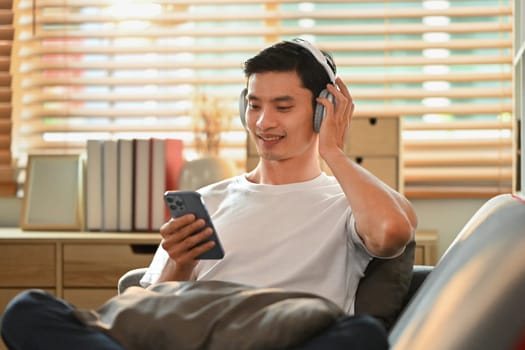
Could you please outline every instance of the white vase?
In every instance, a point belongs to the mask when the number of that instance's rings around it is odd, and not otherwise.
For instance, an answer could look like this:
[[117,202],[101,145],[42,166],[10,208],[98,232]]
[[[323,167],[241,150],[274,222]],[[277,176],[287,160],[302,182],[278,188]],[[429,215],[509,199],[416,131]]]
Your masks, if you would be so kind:
[[217,156],[204,156],[204,157],[185,162],[181,170],[179,180],[179,188],[182,190],[195,190],[202,187],[236,175],[236,171],[235,164],[230,160]]

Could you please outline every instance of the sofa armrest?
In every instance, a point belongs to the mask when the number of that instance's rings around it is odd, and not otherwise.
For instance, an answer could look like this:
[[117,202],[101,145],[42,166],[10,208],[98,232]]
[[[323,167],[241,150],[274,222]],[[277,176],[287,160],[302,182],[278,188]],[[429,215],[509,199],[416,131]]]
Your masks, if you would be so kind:
[[124,292],[128,287],[135,286],[140,286],[140,281],[143,276],[147,270],[147,267],[142,267],[144,268],[139,268],[133,269],[127,272],[123,275],[121,277],[118,282],[118,293],[120,294]]

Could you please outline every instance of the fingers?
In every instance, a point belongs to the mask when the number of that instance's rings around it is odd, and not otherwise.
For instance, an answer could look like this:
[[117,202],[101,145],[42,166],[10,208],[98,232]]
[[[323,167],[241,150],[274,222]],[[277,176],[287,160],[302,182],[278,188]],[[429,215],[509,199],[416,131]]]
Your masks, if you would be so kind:
[[189,214],[178,218],[172,219],[163,225],[160,230],[163,240],[161,244],[163,248],[167,251],[168,255],[179,264],[185,264],[190,263],[201,254],[212,248],[216,244],[212,241],[201,243],[213,235],[213,230],[209,227],[205,227],[205,221],[201,219],[196,219],[194,215]]
[[188,214],[175,219],[170,219],[169,221],[165,223],[161,226],[160,231],[161,235],[165,238],[165,235],[169,235],[172,231],[174,231],[195,221],[196,219],[194,215],[192,214]]
[[337,87],[332,84],[327,84],[327,88],[331,94],[332,93],[336,98],[337,102],[337,104],[341,104],[345,107],[348,103],[348,102],[352,103],[352,98],[349,91],[347,87],[344,83],[341,78],[337,77],[335,82],[337,86]]
[[163,225],[160,230],[161,235],[164,239],[168,239],[180,241],[186,237],[190,235],[197,230],[203,228],[205,224],[204,220],[201,219],[197,220],[193,214],[188,214],[175,219],[172,219]]
[[352,98],[350,93],[346,85],[339,76],[336,79],[336,83],[339,90],[345,96],[351,101],[352,101]]
[[346,84],[344,83],[340,77],[337,77],[335,82],[337,86],[337,88],[330,83],[327,87],[332,94],[336,97],[336,110],[338,109],[342,111],[344,115],[350,119],[353,114],[355,109],[355,104],[353,103],[353,99]]

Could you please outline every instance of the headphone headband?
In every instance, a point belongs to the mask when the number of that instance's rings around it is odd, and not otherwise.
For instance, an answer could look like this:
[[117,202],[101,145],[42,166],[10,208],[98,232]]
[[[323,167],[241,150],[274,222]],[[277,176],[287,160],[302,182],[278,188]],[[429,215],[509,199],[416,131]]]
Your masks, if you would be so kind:
[[323,66],[329,77],[331,83],[335,85],[335,74],[330,66],[327,61],[327,57],[316,47],[306,40],[299,38],[295,38],[286,42],[289,42],[298,45],[304,48],[311,53],[314,58]]
[[[304,39],[296,38],[286,42],[297,45],[308,51],[325,70],[329,77],[331,83],[335,85],[335,73],[329,63],[329,58],[325,55],[317,48]],[[324,107],[325,106],[319,103],[315,103],[315,108],[313,118],[313,128],[315,132],[319,132],[321,124],[326,112]],[[247,88],[244,88],[241,92],[239,99],[239,112],[242,124],[245,128],[246,126],[245,116],[248,104],[246,100]],[[319,97],[327,99],[333,103],[335,103],[335,97],[325,89],[324,89],[320,92]]]

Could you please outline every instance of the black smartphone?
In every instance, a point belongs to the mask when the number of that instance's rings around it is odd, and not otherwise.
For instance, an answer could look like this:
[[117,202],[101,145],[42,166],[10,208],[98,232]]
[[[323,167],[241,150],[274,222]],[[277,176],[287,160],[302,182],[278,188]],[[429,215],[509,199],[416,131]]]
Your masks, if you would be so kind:
[[222,259],[224,256],[224,251],[219,239],[215,228],[200,193],[193,191],[166,191],[164,195],[164,199],[172,217],[175,218],[191,213],[195,215],[198,218],[204,219],[208,227],[212,228],[213,234],[208,239],[204,240],[201,244],[211,240],[215,241],[215,246],[211,249],[198,256],[197,259]]

